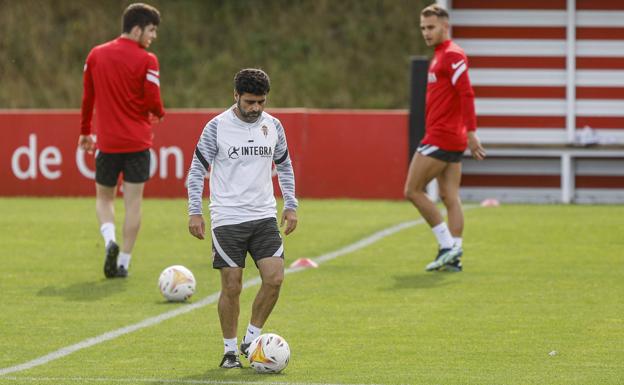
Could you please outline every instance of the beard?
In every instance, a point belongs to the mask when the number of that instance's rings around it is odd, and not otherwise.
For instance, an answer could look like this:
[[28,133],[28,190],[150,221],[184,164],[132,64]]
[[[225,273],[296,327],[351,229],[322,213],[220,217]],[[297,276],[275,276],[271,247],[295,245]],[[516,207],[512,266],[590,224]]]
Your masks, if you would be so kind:
[[240,115],[245,122],[251,123],[257,120],[261,114],[262,113],[261,111],[253,112],[247,112],[241,107],[240,100],[237,103],[237,107]]

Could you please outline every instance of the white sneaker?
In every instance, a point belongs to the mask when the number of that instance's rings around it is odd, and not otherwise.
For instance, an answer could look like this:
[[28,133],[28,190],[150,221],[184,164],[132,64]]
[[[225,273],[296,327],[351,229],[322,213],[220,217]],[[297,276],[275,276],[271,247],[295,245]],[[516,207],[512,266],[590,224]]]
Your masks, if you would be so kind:
[[456,246],[454,246],[451,248],[440,249],[434,261],[430,263],[426,266],[426,271],[432,271],[437,270],[446,265],[453,264],[462,256],[463,252],[461,248]]

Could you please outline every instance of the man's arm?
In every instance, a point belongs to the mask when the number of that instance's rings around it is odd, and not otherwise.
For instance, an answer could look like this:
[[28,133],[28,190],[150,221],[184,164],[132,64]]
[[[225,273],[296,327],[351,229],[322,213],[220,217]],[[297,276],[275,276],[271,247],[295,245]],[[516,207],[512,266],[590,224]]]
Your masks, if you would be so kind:
[[462,116],[462,120],[467,130],[468,142],[468,146],[473,157],[478,160],[485,159],[485,151],[481,144],[476,132],[477,127],[476,122],[475,101],[474,92],[469,78],[467,58],[457,53],[449,53],[447,67],[451,75],[451,82],[455,88],[459,96]]
[[148,65],[144,81],[145,103],[146,109],[161,120],[165,114],[160,92],[160,81],[159,64],[156,56],[150,53],[148,57],[149,57]]
[[287,235],[296,229],[298,218],[297,220],[296,210],[298,206],[298,202],[295,195],[295,184],[294,173],[291,160],[288,151],[286,136],[283,127],[280,122],[276,120],[276,125],[278,136],[278,140],[274,156],[278,177],[281,192],[284,199],[284,209],[281,218],[280,227],[286,222],[286,228],[283,232]]
[[90,53],[85,63],[83,73],[83,94],[81,106],[81,132],[78,144],[80,148],[90,153],[95,149],[95,143],[93,138],[91,135],[91,126],[95,96],[95,90],[92,76],[93,54]]
[[195,150],[187,178],[188,205],[189,223],[189,232],[198,239],[204,239],[205,235],[205,224],[202,212],[202,198],[204,187],[205,176],[217,153],[217,121],[212,119],[205,127],[201,135]]
[[468,74],[468,65],[466,57],[456,52],[449,52],[446,56],[446,65],[451,77],[451,82],[457,93],[460,99],[463,123],[466,127],[467,131],[476,131],[476,116],[474,102],[474,92]]

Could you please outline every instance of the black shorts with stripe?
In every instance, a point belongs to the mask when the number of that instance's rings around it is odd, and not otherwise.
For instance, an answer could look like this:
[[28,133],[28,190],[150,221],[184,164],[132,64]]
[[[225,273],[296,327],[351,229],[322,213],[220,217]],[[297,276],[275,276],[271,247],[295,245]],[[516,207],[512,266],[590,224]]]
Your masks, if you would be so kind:
[[417,149],[417,152],[425,156],[427,156],[449,163],[456,163],[461,162],[463,155],[463,151],[447,151],[440,148],[436,146],[428,144],[423,144],[421,143]]
[[225,267],[239,267],[244,268],[247,253],[249,253],[256,264],[261,259],[269,257],[277,257],[284,258],[284,251],[282,239],[277,224],[276,218],[273,217],[245,222],[238,224],[220,226],[212,229],[213,268],[218,269]]
[[150,165],[150,153],[148,149],[143,151],[127,153],[106,153],[99,151],[96,157],[96,182],[104,186],[113,187],[117,185],[119,174],[123,172],[123,180],[130,183],[144,183],[149,179]]

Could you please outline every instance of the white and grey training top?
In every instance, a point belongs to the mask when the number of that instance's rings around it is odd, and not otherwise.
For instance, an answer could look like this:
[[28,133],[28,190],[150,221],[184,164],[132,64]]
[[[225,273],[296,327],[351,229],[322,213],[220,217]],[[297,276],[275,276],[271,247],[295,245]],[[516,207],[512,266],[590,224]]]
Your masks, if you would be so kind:
[[272,179],[272,163],[276,164],[279,184],[285,203],[284,208],[296,209],[298,204],[295,194],[295,183],[292,165],[288,152],[284,129],[279,120],[264,111],[255,123],[247,123],[237,118],[233,106],[208,122],[203,131],[197,144],[188,175],[188,215],[202,214],[202,198],[205,176],[209,169],[210,204],[211,228],[277,216],[277,212]]

